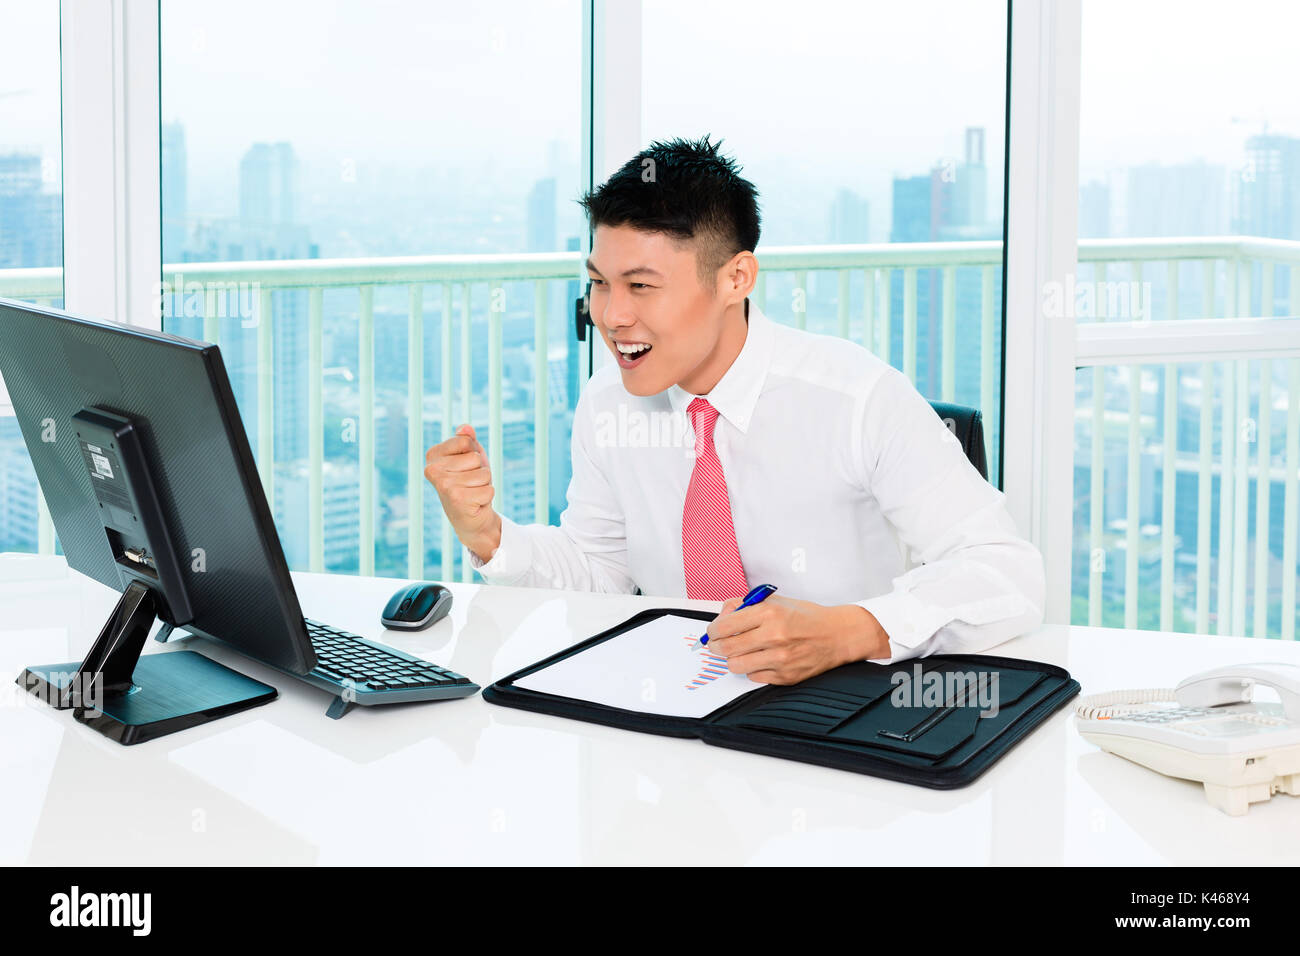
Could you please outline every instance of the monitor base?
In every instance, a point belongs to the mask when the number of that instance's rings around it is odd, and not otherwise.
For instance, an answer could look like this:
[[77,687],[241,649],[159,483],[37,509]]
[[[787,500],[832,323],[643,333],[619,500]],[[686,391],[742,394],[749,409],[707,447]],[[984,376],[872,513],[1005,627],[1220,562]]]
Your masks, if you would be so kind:
[[108,691],[96,700],[95,685],[88,685],[71,694],[83,663],[77,662],[27,667],[15,682],[57,709],[73,709],[73,718],[123,745],[141,743],[273,701],[277,696],[276,688],[248,677],[194,651],[177,651],[141,655],[132,672],[130,688],[123,692]]

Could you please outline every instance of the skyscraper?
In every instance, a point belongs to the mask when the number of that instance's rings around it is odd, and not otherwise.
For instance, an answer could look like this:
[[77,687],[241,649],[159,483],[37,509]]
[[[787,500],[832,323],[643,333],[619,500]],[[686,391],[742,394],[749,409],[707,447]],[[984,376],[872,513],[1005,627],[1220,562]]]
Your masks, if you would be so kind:
[[552,176],[537,181],[529,192],[526,210],[526,249],[530,252],[552,252],[556,250],[557,242],[556,213],[556,180]]
[[[963,162],[939,162],[925,175],[894,179],[891,242],[915,242],[1001,238],[998,228],[989,224],[987,214],[987,172],[984,156],[984,129],[975,127],[965,129]],[[941,273],[936,269],[921,269],[916,276],[917,351],[917,388],[928,397],[937,398],[941,391]],[[977,315],[981,296],[979,276],[972,270],[959,269],[954,279],[959,323],[964,315]],[[897,329],[891,333],[891,343],[899,350],[900,358],[886,357],[891,363],[902,366],[903,275],[895,270],[891,285],[891,322],[897,316]],[[978,351],[962,351],[966,363],[978,363]]]
[[1103,181],[1091,181],[1080,185],[1079,227],[1079,238],[1105,238],[1111,236],[1110,221],[1110,187]]
[[188,209],[187,204],[187,159],[184,127],[180,122],[161,124],[162,255],[164,263],[175,263],[183,261],[187,238]]
[[[309,241],[307,229],[295,220],[298,163],[291,143],[253,143],[240,162],[239,209],[239,248],[243,259],[285,259],[314,257],[315,249]],[[277,462],[292,462],[307,456],[307,382],[305,374],[308,312],[305,290],[281,290],[272,294],[273,325],[275,453]],[[256,337],[244,336],[251,350]],[[249,352],[250,367],[255,367],[255,353]]]
[[1246,145],[1247,161],[1241,175],[1236,181],[1233,219],[1233,230],[1236,234],[1275,238],[1300,239],[1300,138],[1274,134],[1258,134],[1248,138]]
[[0,156],[0,268],[13,268],[59,266],[62,262],[62,207],[60,193],[44,188],[41,155],[34,153],[11,153]]
[[[977,126],[965,129],[963,160],[937,163],[926,175],[894,178],[890,242],[974,241],[1001,238],[1001,222],[989,220],[987,204],[988,171],[985,162],[985,131]],[[955,327],[954,358],[954,401],[975,407],[980,405],[981,345],[981,317],[983,305],[983,268],[956,266],[953,278]],[[943,310],[942,271],[934,268],[916,269],[916,388],[929,399],[938,401],[942,394],[942,320]],[[904,271],[896,269],[891,272],[890,291],[891,355],[881,357],[900,368],[904,368]],[[987,444],[992,453],[990,464],[994,468],[1000,428],[995,409],[983,409]],[[1001,299],[1001,270],[992,275],[994,310]],[[1000,322],[995,323],[994,350],[1000,350]]]
[[963,163],[957,164],[951,176],[940,176],[939,192],[942,198],[942,210],[938,223],[938,238],[964,238],[963,230],[984,230],[987,224],[987,173],[984,148],[985,130],[976,126],[965,129],[965,158]]
[[869,226],[869,204],[867,200],[849,189],[840,189],[831,205],[829,216],[829,241],[834,244],[851,244],[866,243],[870,241]]
[[0,551],[14,551],[33,552],[38,548],[38,482],[16,418],[6,415],[0,419]]
[[[355,572],[358,568],[359,527],[359,467],[352,463],[328,461],[323,462],[321,477],[323,551],[325,570]],[[274,486],[276,521],[289,566],[296,570],[306,570],[310,564],[308,527],[309,523],[310,481],[306,461],[278,466]]]
[[895,177],[892,186],[892,217],[890,242],[899,243],[932,241],[935,233],[933,190],[936,173],[932,173],[905,178]]
[[240,221],[245,229],[268,231],[271,226],[296,223],[295,212],[298,163],[292,145],[286,142],[274,143],[255,143],[245,154],[240,163]]
[[[1247,160],[1240,177],[1235,180],[1233,231],[1240,235],[1300,240],[1300,138],[1271,134],[1259,134],[1249,138],[1246,143]],[[1274,288],[1274,302],[1259,304],[1264,315],[1274,315],[1279,306],[1284,313],[1289,309],[1291,285],[1295,280],[1295,269],[1281,270]]]

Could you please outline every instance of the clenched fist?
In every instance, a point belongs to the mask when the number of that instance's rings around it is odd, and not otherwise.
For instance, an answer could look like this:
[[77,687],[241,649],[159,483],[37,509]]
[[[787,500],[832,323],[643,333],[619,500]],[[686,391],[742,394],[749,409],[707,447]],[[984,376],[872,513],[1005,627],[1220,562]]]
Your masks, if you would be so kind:
[[426,453],[425,476],[437,490],[443,509],[460,541],[481,560],[488,561],[500,545],[501,518],[491,506],[494,495],[488,458],[471,425],[466,424],[459,427],[452,437],[430,448]]

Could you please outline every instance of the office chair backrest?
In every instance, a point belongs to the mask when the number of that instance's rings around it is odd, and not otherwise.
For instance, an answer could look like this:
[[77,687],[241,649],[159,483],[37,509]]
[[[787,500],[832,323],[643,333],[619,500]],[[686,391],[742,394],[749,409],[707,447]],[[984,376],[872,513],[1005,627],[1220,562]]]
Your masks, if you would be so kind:
[[988,474],[981,412],[977,409],[956,404],[931,401],[931,405],[939,416],[958,439],[963,450],[982,477],[987,481]]

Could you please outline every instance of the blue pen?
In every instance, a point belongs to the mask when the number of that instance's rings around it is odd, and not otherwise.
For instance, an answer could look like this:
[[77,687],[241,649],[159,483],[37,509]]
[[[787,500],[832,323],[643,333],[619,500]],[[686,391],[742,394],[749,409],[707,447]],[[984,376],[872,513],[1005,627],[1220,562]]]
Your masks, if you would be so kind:
[[[764,584],[755,587],[746,595],[742,602],[732,613],[741,609],[760,603],[777,590],[776,585]],[[691,646],[691,650],[708,644],[708,636],[706,632]]]

